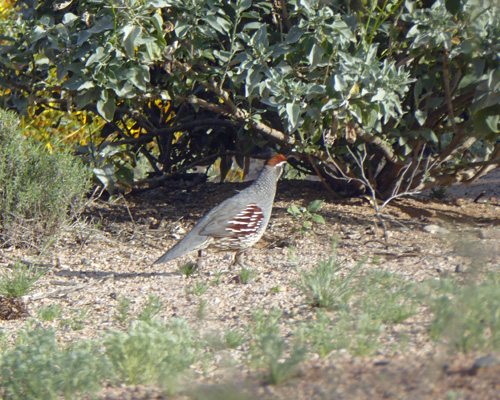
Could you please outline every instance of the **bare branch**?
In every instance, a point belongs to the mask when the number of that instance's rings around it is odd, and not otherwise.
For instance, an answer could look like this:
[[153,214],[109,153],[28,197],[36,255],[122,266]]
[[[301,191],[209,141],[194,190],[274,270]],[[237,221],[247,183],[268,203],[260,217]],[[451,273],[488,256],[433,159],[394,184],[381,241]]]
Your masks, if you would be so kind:
[[210,111],[235,118],[237,121],[245,123],[261,134],[275,141],[279,142],[281,146],[288,147],[292,146],[295,142],[294,138],[286,135],[282,132],[270,127],[263,123],[249,120],[246,112],[240,109],[234,114],[224,106],[220,106],[192,96],[187,97],[178,95],[177,99],[186,103],[200,107]]
[[172,133],[185,131],[200,127],[213,126],[224,126],[231,127],[235,125],[235,122],[225,119],[209,118],[211,119],[196,120],[185,123],[184,124],[171,126],[166,128],[156,129],[147,134],[139,136],[138,138],[131,138],[118,141],[113,143],[118,145],[125,144],[139,144],[146,143],[152,140],[157,136],[167,135]]
[[362,129],[358,126],[357,132],[358,136],[362,138],[366,142],[370,143],[374,145],[379,149],[380,149],[389,162],[394,163],[399,163],[398,157],[393,151],[391,147],[386,143],[385,143],[381,137],[377,136],[372,136],[367,133]]
[[183,173],[197,166],[202,165],[206,162],[220,157],[241,155],[241,152],[233,151],[226,151],[228,152],[223,152],[207,156],[203,158],[197,160],[188,165],[178,169],[173,173],[169,174],[165,174],[158,177],[140,180],[134,185],[139,186],[148,183],[158,183],[168,179],[174,175]]
[[449,77],[448,64],[448,52],[446,49],[443,54],[443,75],[445,94],[445,101],[447,105],[448,111],[448,117],[452,126],[454,133],[458,135],[459,131],[455,121],[455,119],[452,102],[451,101],[451,97]]

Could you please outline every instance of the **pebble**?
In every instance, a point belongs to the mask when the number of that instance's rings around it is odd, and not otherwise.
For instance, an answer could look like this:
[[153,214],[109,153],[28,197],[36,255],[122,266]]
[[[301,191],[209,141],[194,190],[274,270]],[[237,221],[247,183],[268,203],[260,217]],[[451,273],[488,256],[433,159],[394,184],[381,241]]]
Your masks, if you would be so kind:
[[455,269],[455,273],[462,273],[467,272],[468,268],[468,267],[464,265],[458,264]]
[[430,224],[432,225],[427,225],[423,227],[423,230],[426,232],[433,234],[446,234],[450,232],[447,229],[443,228],[438,225]]
[[500,365],[500,358],[498,358],[490,354],[485,356],[484,356],[477,359],[474,363],[472,367],[474,369],[482,368],[495,367]]
[[500,228],[492,227],[494,228],[485,228],[480,230],[479,233],[479,237],[482,239],[500,239]]

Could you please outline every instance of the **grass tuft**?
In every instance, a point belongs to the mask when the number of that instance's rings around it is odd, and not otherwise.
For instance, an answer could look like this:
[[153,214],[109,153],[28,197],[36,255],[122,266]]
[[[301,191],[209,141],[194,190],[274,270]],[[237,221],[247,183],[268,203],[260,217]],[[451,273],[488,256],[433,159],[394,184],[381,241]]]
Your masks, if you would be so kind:
[[18,261],[14,263],[12,270],[4,269],[0,277],[0,295],[8,297],[21,297],[26,295],[33,291],[37,286],[37,282],[47,273],[46,269],[38,268],[31,264],[29,266]]
[[332,246],[332,252],[328,259],[320,260],[310,273],[298,268],[299,262],[296,258],[292,249],[290,251],[290,257],[295,263],[299,281],[294,284],[306,297],[307,303],[313,307],[336,309],[344,307],[348,302],[353,292],[351,286],[351,281],[359,271],[366,261],[366,258],[357,264],[349,273],[343,274],[345,266],[336,261],[337,240],[335,239]]

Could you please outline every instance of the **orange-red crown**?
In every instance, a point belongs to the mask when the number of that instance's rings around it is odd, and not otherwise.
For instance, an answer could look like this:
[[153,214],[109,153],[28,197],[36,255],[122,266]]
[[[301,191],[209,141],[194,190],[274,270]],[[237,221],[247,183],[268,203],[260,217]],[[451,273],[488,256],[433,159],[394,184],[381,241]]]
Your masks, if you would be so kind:
[[280,154],[277,154],[269,159],[266,163],[266,166],[270,166],[273,167],[287,160],[287,159],[284,155]]

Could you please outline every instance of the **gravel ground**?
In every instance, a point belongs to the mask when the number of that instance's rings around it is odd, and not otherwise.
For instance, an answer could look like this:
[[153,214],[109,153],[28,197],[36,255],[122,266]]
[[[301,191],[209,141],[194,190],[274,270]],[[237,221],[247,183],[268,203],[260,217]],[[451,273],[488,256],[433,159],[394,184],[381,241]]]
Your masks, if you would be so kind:
[[[63,329],[55,322],[41,322],[44,327],[56,326],[61,341],[98,337],[99,331],[124,328],[114,318],[119,297],[131,300],[130,314],[137,315],[152,294],[160,297],[164,305],[160,313],[160,318],[183,317],[203,335],[246,326],[257,308],[268,310],[274,307],[281,309],[286,317],[280,328],[284,336],[290,333],[295,323],[314,317],[314,313],[293,283],[298,278],[294,265],[288,256],[288,246],[294,246],[302,268],[312,268],[320,258],[329,256],[333,237],[339,237],[338,259],[351,268],[366,255],[366,269],[390,271],[414,282],[456,273],[479,264],[498,269],[500,257],[500,176],[497,169],[484,187],[474,186],[447,189],[450,196],[444,202],[423,197],[393,201],[386,209],[388,245],[383,241],[383,233],[368,202],[362,199],[334,200],[319,182],[280,181],[273,216],[263,240],[247,255],[246,266],[257,273],[250,284],[240,284],[237,270],[220,274],[220,285],[210,285],[206,293],[200,296],[188,293],[196,280],[212,281],[230,265],[230,257],[223,253],[207,253],[200,277],[186,278],[178,273],[176,261],[152,268],[151,264],[213,206],[243,188],[246,184],[203,184],[190,189],[181,182],[175,187],[158,189],[114,202],[96,202],[88,214],[89,221],[102,224],[99,229],[91,229],[89,224],[75,228],[58,241],[41,259],[52,267],[29,303],[28,310],[33,316],[41,305],[62,304],[66,318],[75,310],[88,309],[88,317],[80,330]],[[263,384],[258,371],[249,370],[241,363],[242,351],[225,349],[218,356],[219,363],[195,378],[196,387],[204,393],[216,393],[214,398],[222,398],[218,391],[265,399],[443,399],[452,394],[462,393],[464,399],[500,399],[500,366],[473,368],[474,363],[486,354],[476,353],[463,355],[431,342],[425,330],[431,317],[424,312],[403,322],[408,342],[404,349],[394,350],[393,344],[402,338],[397,328],[386,330],[381,336],[382,347],[371,357],[353,356],[341,351],[335,352],[325,359],[314,357],[302,363],[297,375],[283,384],[272,386]],[[307,205],[315,199],[324,199],[325,203],[320,212],[327,224],[315,228],[316,234],[303,237],[291,230],[297,225],[285,210],[291,205]],[[109,387],[99,395],[104,399],[154,399],[167,398],[153,388]],[[7,267],[16,256],[32,262],[37,255],[21,249],[3,249],[0,264]],[[14,332],[25,324],[24,319],[0,321],[4,331]],[[237,368],[226,368],[229,359]],[[203,315],[200,319],[200,305],[204,302]],[[474,204],[480,192],[487,190]],[[176,398],[190,398],[186,393]]]

